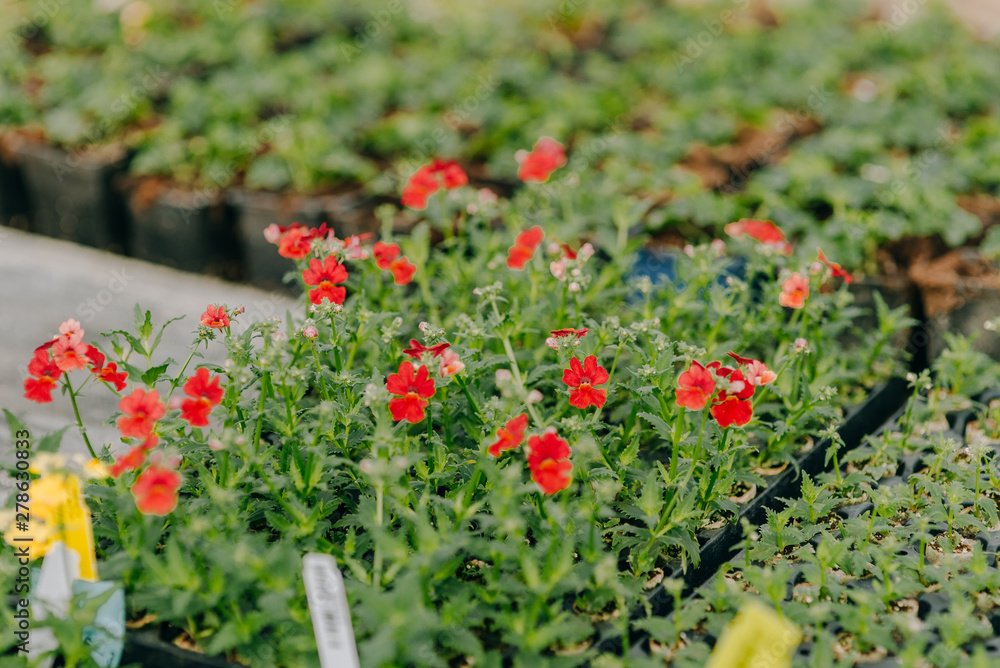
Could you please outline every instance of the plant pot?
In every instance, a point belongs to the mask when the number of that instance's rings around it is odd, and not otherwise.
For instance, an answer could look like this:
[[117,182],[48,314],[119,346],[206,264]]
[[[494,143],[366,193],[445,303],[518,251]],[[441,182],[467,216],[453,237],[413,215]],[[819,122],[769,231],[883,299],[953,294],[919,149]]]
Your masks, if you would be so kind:
[[966,335],[978,335],[973,345],[975,349],[986,353],[1000,361],[1000,334],[994,326],[987,330],[987,323],[1000,317],[1000,276],[994,263],[987,261],[975,248],[959,248],[934,260],[917,262],[910,268],[910,276],[919,289],[926,321],[928,359],[933,359],[946,348],[944,334],[948,332]]
[[121,253],[128,247],[128,231],[126,214],[119,193],[112,187],[112,182],[125,166],[125,154],[121,147],[110,145],[83,153],[73,153],[41,142],[23,141],[14,145],[14,152],[21,167],[28,196],[33,208],[33,229],[43,234]]
[[272,288],[282,286],[282,277],[296,267],[294,261],[278,255],[276,246],[265,239],[262,231],[270,225],[287,226],[294,222],[313,227],[323,222],[325,214],[321,198],[238,189],[233,189],[226,192],[226,200],[233,208],[240,245],[245,279],[254,284]]
[[[867,332],[878,331],[879,322],[876,304],[876,293],[880,296],[891,310],[908,305],[910,317],[921,319],[922,309],[917,288],[909,277],[900,275],[879,275],[875,276],[859,276],[847,287],[854,297],[854,306],[863,309],[864,313],[853,319],[855,330],[844,335],[842,339],[846,344],[862,345]],[[897,348],[904,348],[915,355],[921,350],[922,340],[912,327],[897,332],[892,339],[892,345]]]
[[146,668],[230,668],[240,665],[228,662],[223,659],[210,657],[196,652],[184,649],[163,640],[155,630],[127,631],[125,639],[125,644],[121,662],[123,666],[136,665]]
[[241,245],[244,278],[252,283],[271,288],[281,286],[284,275],[295,268],[294,262],[277,254],[276,247],[264,238],[263,230],[272,224],[287,226],[296,222],[311,227],[326,222],[341,239],[351,235],[377,231],[377,224],[367,200],[357,191],[336,195],[312,195],[233,189],[226,192],[226,200],[234,209],[237,231]]
[[[832,442],[826,438],[800,456],[795,463],[770,480],[765,488],[758,487],[756,496],[740,509],[738,517],[719,528],[699,535],[700,561],[698,566],[684,573],[679,566],[668,572],[666,577],[685,580],[684,596],[688,596],[704,584],[720,570],[721,566],[738,554],[742,538],[741,521],[745,519],[753,526],[760,526],[765,522],[767,509],[777,511],[784,505],[782,500],[798,498],[801,487],[800,470],[813,477],[827,469],[826,453]],[[850,412],[838,431],[843,441],[841,455],[859,446],[867,435],[874,433],[898,412],[907,399],[907,382],[900,378],[893,378],[874,390],[867,400]],[[653,616],[666,616],[673,610],[674,598],[661,584],[648,593],[647,604]],[[599,648],[605,651],[621,651],[621,638],[608,638]],[[630,644],[635,648],[645,644],[648,634],[633,632]],[[633,617],[645,616],[645,606],[633,611]]]
[[119,186],[126,194],[132,229],[131,254],[138,258],[163,264],[187,271],[214,275],[233,280],[241,278],[239,243],[235,234],[231,212],[216,192],[183,190],[155,179],[143,179],[138,181],[122,180]]
[[26,230],[30,229],[29,205],[26,194],[26,188],[22,172],[16,160],[16,156],[4,135],[0,134],[0,225]]

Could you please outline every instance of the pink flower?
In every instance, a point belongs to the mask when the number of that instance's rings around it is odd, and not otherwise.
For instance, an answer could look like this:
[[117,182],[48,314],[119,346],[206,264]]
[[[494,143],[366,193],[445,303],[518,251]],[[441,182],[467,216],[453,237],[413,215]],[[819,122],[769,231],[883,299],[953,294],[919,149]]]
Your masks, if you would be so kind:
[[271,223],[264,231],[264,237],[269,243],[278,244],[282,236],[282,232],[277,224]]
[[798,273],[794,273],[789,278],[785,280],[782,286],[782,293],[779,298],[779,303],[783,306],[798,309],[804,307],[805,301],[809,294],[809,279]]
[[77,336],[82,339],[84,332],[80,323],[74,319],[69,319],[60,324],[59,333],[68,338],[75,336]]
[[566,276],[566,268],[567,262],[566,258],[563,258],[558,261],[554,261],[550,263],[550,272],[557,280],[564,281]]
[[453,350],[449,349],[442,352],[439,372],[441,376],[451,376],[457,374],[465,368],[464,364]]
[[716,385],[716,380],[712,373],[696,361],[692,361],[689,369],[680,374],[678,381],[679,386],[675,391],[676,400],[679,406],[692,410],[701,410],[712,398]]
[[230,319],[226,312],[226,306],[217,307],[210,303],[201,317],[201,324],[208,327],[218,329],[228,328],[230,325]]
[[78,335],[74,334],[68,337],[64,336],[58,339],[52,347],[53,361],[60,370],[68,372],[77,369],[86,369],[89,365],[89,359],[87,355],[89,346],[83,343]]

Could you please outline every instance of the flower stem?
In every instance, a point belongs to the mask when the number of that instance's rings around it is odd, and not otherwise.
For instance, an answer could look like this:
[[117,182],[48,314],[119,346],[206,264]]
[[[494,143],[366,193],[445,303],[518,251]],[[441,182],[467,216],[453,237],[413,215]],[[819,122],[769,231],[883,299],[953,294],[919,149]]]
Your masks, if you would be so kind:
[[193,357],[197,349],[197,344],[189,354],[177,377],[171,382],[171,387],[165,401],[167,403],[183,377],[189,364]]
[[[515,381],[522,392],[526,391],[523,381],[509,337],[506,332],[502,332],[501,337],[506,353],[511,363],[511,370]],[[531,403],[526,403],[527,409],[533,420],[539,427],[543,426],[542,420]],[[490,301],[497,319],[498,325],[497,331],[500,331],[500,326],[501,318],[495,299]]]
[[476,418],[477,418],[481,424],[483,420],[478,407],[468,388],[468,386],[464,379],[459,375],[456,375],[456,380],[461,388]]
[[321,385],[322,392],[324,400],[330,401],[329,392],[324,378],[322,366],[320,362],[318,354],[312,341],[310,339],[310,346],[312,350],[312,353]]
[[[722,468],[721,461],[720,464],[714,467],[709,482],[705,495],[703,499],[704,507],[707,508],[711,500],[712,494]],[[723,435],[720,450],[720,454],[725,454],[730,428],[726,427],[723,431]]]
[[78,428],[81,435],[92,458],[97,460],[97,455],[94,450],[87,434],[85,426],[83,424],[76,399],[76,394],[72,387],[69,378],[68,372],[65,376],[67,389],[69,393],[71,402],[76,419]]
[[333,346],[335,365],[335,370],[339,373],[342,369],[342,364],[339,347],[337,330],[335,322],[335,316],[331,314],[330,319],[332,330],[332,334],[331,341]]

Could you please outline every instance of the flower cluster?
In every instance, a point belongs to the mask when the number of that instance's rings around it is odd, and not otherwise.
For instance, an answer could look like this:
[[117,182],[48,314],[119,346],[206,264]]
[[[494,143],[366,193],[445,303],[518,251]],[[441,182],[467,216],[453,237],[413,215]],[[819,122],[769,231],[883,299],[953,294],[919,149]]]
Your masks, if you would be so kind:
[[56,387],[63,373],[90,368],[95,379],[102,382],[117,393],[126,388],[127,374],[119,371],[116,363],[106,363],[105,355],[94,346],[83,342],[84,331],[78,321],[70,319],[60,325],[58,335],[36,348],[27,368],[29,376],[24,382],[25,398],[38,403],[47,403],[52,401],[51,393]]
[[560,255],[560,259],[549,262],[550,272],[558,281],[566,282],[569,278],[571,291],[578,291],[578,287],[574,290],[574,285],[578,286],[582,275],[581,267],[595,252],[593,246],[589,243],[583,244],[578,251],[574,251],[568,244],[550,244],[549,252]]
[[[527,460],[532,479],[544,494],[551,495],[567,488],[571,481],[572,464],[569,460],[572,451],[567,442],[558,436],[555,429],[550,428],[540,435],[533,435],[528,439]],[[527,414],[521,414],[509,420],[496,431],[497,440],[488,446],[487,452],[494,457],[500,457],[504,451],[516,449],[523,442],[528,420]]]
[[403,205],[413,209],[422,210],[427,207],[428,198],[440,189],[451,190],[462,186],[468,183],[468,177],[462,168],[455,162],[435,159],[431,163],[421,166],[408,180],[403,189],[401,201]]
[[330,231],[325,222],[317,228],[309,228],[297,222],[287,227],[274,224],[269,225],[264,231],[265,239],[269,242],[278,245],[278,253],[283,257],[295,260],[304,259],[311,253],[313,240],[326,238]]
[[743,426],[750,422],[753,412],[752,398],[756,387],[766,385],[775,381],[777,376],[760,361],[740,356],[730,351],[730,356],[737,362],[740,368],[723,367],[720,362],[714,361],[705,366],[693,360],[688,370],[680,374],[674,396],[679,406],[695,411],[704,409],[706,405],[711,404],[710,413],[721,427]]

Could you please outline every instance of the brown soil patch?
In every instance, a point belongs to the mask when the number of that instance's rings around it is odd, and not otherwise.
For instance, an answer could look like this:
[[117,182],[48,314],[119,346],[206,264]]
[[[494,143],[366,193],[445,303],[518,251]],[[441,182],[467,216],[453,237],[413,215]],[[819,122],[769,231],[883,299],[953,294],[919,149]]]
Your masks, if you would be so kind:
[[919,259],[910,266],[909,273],[910,278],[920,289],[923,299],[926,317],[931,317],[954,310],[984,290],[995,291],[1000,290],[1000,279],[994,266],[973,248],[960,248],[951,251],[933,260]]

